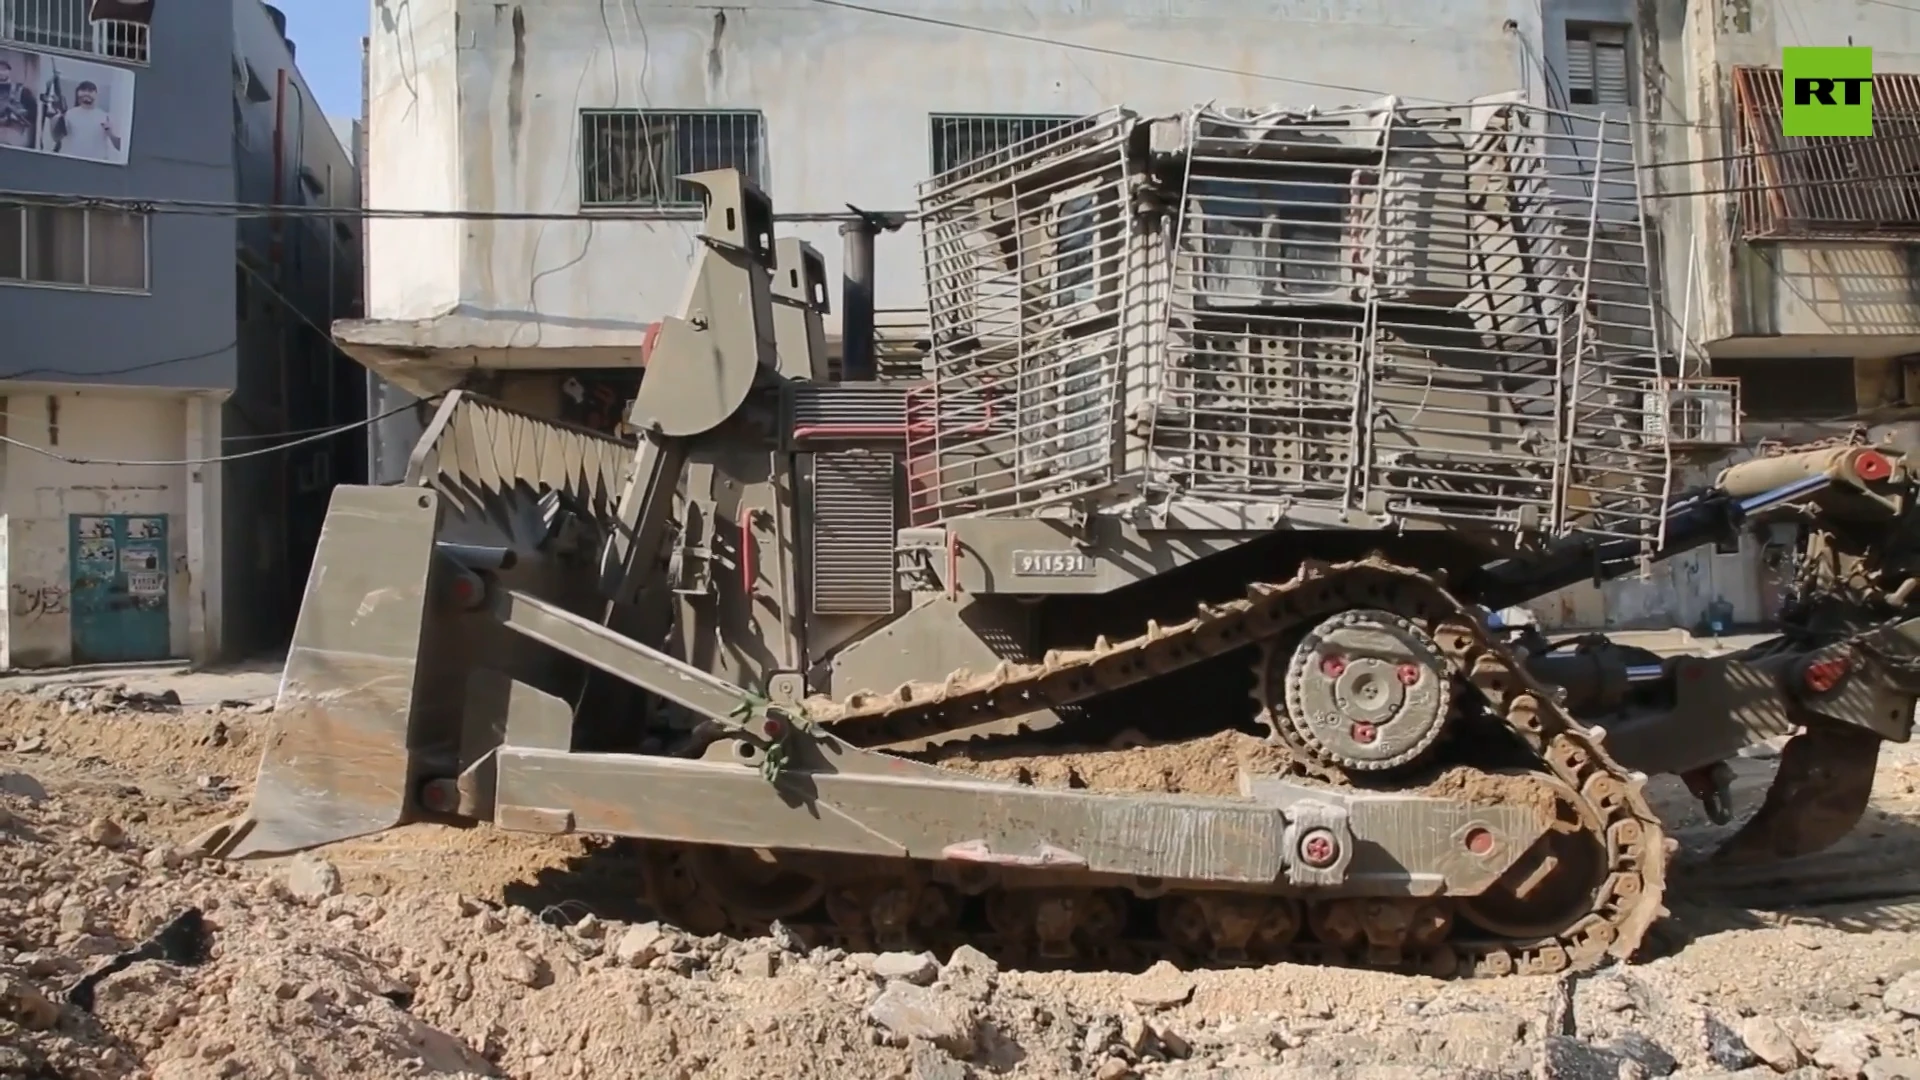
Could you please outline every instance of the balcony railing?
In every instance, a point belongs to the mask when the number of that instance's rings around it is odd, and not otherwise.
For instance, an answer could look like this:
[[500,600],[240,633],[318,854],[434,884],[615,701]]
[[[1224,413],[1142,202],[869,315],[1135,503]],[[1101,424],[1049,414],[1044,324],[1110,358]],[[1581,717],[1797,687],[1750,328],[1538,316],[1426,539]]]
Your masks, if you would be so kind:
[[33,48],[57,50],[104,58],[120,62],[144,64],[149,62],[150,28],[146,23],[127,20],[90,18],[91,0],[0,0],[0,44],[10,43]]
[[1790,137],[1782,134],[1783,77],[1780,69],[1755,67],[1734,68],[1735,150],[1729,187],[1739,195],[1741,237],[1748,240],[1805,239],[1912,240],[1920,236],[1920,74],[1876,73],[1872,85],[1873,135],[1869,137]]

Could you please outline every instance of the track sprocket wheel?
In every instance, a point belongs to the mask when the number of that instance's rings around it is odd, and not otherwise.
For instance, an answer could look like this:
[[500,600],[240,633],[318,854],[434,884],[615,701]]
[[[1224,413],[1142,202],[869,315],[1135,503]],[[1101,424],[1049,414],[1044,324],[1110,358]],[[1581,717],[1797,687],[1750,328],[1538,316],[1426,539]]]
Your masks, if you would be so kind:
[[1379,773],[1418,763],[1441,737],[1453,708],[1452,673],[1428,632],[1412,621],[1381,609],[1355,609],[1332,615],[1311,628],[1296,644],[1270,642],[1263,651],[1260,690],[1263,713],[1271,733],[1320,764],[1351,773]]
[[1599,839],[1603,832],[1601,818],[1583,796],[1560,779],[1544,774],[1530,774],[1525,779],[1539,788],[1544,801],[1551,798],[1547,832],[1487,892],[1460,900],[1459,913],[1465,920],[1493,934],[1520,940],[1555,937],[1589,914],[1608,873],[1607,854]]

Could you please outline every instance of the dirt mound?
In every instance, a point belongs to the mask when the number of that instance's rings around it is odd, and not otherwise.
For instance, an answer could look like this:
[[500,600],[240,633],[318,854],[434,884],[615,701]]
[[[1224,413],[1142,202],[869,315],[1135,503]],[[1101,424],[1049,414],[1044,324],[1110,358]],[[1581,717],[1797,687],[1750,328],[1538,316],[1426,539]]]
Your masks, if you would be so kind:
[[[1069,750],[1049,755],[995,753],[965,746],[947,749],[933,761],[943,768],[1026,785],[1099,791],[1231,796],[1240,794],[1240,775],[1287,775],[1291,760],[1286,748],[1245,732],[1229,731],[1187,740],[1154,744],[1126,735],[1109,747]],[[1553,812],[1553,793],[1529,776],[1494,776],[1464,768],[1449,768],[1416,789],[1437,797],[1458,797],[1475,802],[1531,805],[1545,813]]]
[[[1184,973],[1162,965],[1142,975],[1003,970],[970,948],[946,957],[806,950],[780,929],[763,939],[696,938],[592,899],[633,891],[618,858],[581,858],[590,845],[576,838],[521,837],[490,830],[404,829],[273,864],[199,860],[180,845],[192,820],[239,809],[267,718],[241,709],[207,713],[0,699],[0,1079],[195,1080],[204,1077],[622,1077],[1011,1079],[1392,1076],[1421,1080],[1478,1075],[1750,1075],[1903,1076],[1920,1048],[1920,922],[1897,926],[1851,909],[1824,923],[1780,927],[1729,909],[1668,928],[1677,956],[1568,983],[1542,977],[1452,983],[1299,965]],[[1231,795],[1238,766],[1266,750],[1256,739],[1226,735],[1155,753],[1101,750],[1042,760],[1046,780]],[[77,994],[71,988],[119,957],[125,963]],[[241,778],[211,793],[198,779],[220,773]],[[1023,767],[983,760],[979,772]],[[126,955],[161,934],[148,956]]]
[[1038,786],[1113,791],[1176,793],[1225,796],[1238,794],[1239,772],[1278,773],[1287,763],[1286,751],[1252,735],[1231,731],[1186,741],[1155,744],[1123,737],[1112,747],[1069,750],[1040,757],[1029,753],[1014,755],[962,746],[944,752],[933,762],[941,767],[1002,780]]

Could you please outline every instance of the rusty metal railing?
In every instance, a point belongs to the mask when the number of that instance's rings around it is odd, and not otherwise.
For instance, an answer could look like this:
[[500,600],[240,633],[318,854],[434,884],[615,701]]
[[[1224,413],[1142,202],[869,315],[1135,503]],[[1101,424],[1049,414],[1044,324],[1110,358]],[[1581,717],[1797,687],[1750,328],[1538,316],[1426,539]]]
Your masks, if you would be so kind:
[[1729,187],[1738,193],[1741,237],[1748,240],[1807,238],[1852,239],[1910,239],[1920,235],[1920,74],[1877,74],[1873,84],[1874,134],[1870,137],[1787,137],[1780,133],[1785,96],[1781,69],[1743,66],[1734,68],[1734,150]]

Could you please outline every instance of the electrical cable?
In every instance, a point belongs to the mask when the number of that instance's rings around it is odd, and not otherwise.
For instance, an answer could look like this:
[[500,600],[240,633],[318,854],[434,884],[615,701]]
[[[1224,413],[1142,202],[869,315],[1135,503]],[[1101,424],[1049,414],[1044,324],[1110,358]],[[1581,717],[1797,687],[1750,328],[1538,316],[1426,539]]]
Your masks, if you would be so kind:
[[[935,26],[1140,62],[1160,64],[1239,77],[1384,97],[1394,96],[1383,90],[1288,77],[1209,64],[1202,62],[1160,57],[1113,48],[1050,38],[1039,35],[949,20],[923,14],[872,7],[843,0],[809,0],[816,4]],[[1439,102],[1443,99],[1406,96],[1401,100]]]
[[[565,212],[448,210],[316,206],[309,204],[282,204],[164,198],[138,198],[77,195],[42,191],[0,191],[0,202],[204,216],[243,218],[327,218],[384,220],[515,221],[631,221],[648,222],[704,220],[704,213],[697,208],[674,209],[639,208]],[[775,213],[774,221],[790,223],[836,223],[861,220],[861,215],[844,209],[833,211]]]
[[236,348],[240,342],[236,339],[219,347],[202,352],[135,364],[123,368],[88,371],[41,367],[25,369],[21,371],[0,375],[0,381],[18,380],[34,375],[48,375],[78,378],[95,378],[130,374],[162,367],[209,358]]
[[[174,460],[134,460],[86,457],[67,455],[10,436],[0,435],[0,444],[19,448],[55,460],[74,465],[104,465],[128,467],[174,467],[212,465],[268,455],[299,446],[323,441],[363,428],[400,413],[415,410],[416,404],[410,402],[365,419],[355,421],[276,445],[212,457]],[[439,401],[445,395],[436,395],[421,400],[428,402]]]
[[[200,352],[139,363],[120,368],[101,370],[84,370],[44,367],[31,368],[0,376],[0,382],[21,380],[36,375],[81,379],[95,379],[136,373],[208,358],[239,347],[241,341],[237,338],[220,347]],[[316,323],[280,292],[257,270],[243,262],[238,264],[252,278],[282,307],[323,339],[331,349],[348,359],[353,360],[334,340],[330,332]],[[276,437],[274,435],[241,436],[247,438]]]

